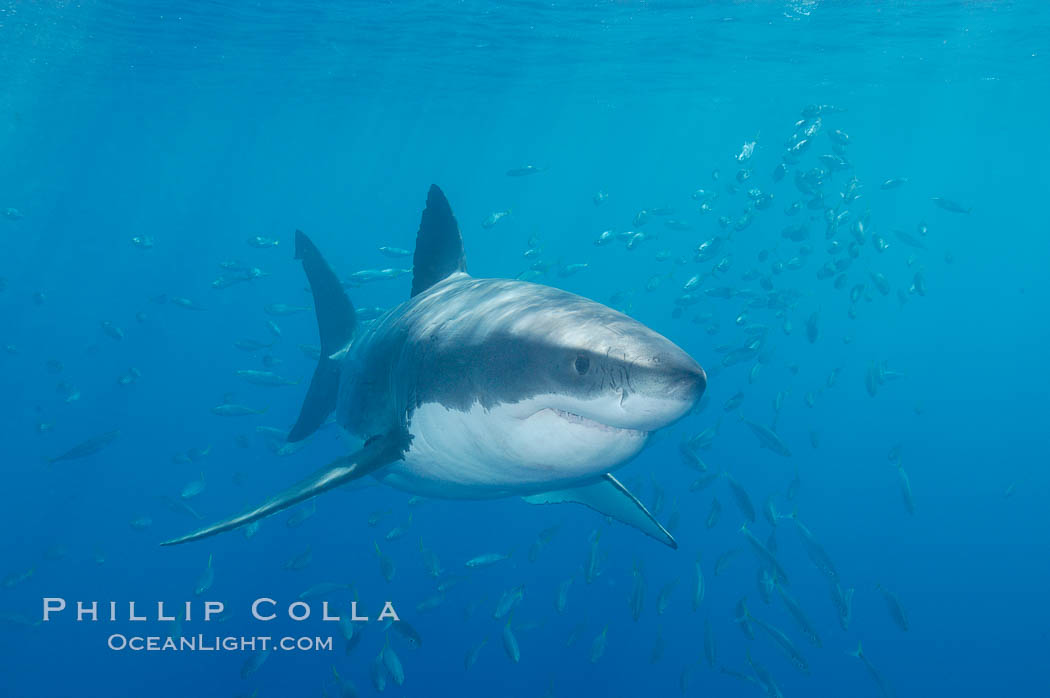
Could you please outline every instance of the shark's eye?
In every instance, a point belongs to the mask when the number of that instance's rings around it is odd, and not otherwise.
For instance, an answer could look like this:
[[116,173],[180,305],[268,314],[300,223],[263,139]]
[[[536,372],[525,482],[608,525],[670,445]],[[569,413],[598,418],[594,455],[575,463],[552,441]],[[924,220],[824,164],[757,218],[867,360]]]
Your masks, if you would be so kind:
[[574,362],[574,366],[577,372],[581,375],[586,374],[589,368],[589,357],[582,355],[578,355]]

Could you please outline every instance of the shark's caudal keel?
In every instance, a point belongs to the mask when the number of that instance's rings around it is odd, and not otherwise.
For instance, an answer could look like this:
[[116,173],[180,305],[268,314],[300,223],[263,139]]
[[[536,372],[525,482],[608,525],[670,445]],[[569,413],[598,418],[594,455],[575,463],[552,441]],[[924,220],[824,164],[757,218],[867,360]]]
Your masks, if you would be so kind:
[[334,463],[254,509],[168,543],[187,542],[239,527],[369,473],[396,488],[435,497],[471,499],[520,495],[532,503],[577,502],[634,527],[675,548],[674,539],[610,473],[640,452],[650,433],[679,419],[691,409],[707,386],[703,368],[672,342],[636,321],[605,306],[558,289],[520,281],[469,277],[458,226],[442,191],[432,185],[417,236],[411,298],[363,328],[355,327],[353,307],[337,278],[310,239],[296,232],[296,258],[301,259],[314,295],[323,353],[289,441],[301,440],[317,429],[334,409],[341,427],[367,441],[361,450]]

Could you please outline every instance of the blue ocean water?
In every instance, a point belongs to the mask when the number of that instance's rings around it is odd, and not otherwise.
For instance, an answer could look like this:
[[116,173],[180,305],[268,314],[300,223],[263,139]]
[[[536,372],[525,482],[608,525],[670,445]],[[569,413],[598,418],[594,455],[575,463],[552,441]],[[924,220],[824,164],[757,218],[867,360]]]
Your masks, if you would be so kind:
[[[1050,478],[1046,474],[1047,226],[1050,8],[1035,2],[628,2],[106,2],[0,4],[0,378],[5,504],[0,513],[0,695],[374,695],[374,664],[387,645],[400,657],[406,679],[393,695],[758,695],[776,684],[785,696],[1047,695]],[[380,486],[340,490],[316,499],[316,513],[295,527],[282,512],[247,538],[239,531],[173,549],[158,544],[259,501],[358,444],[326,428],[294,455],[276,456],[258,427],[289,428],[315,363],[298,346],[318,344],[312,311],[273,317],[266,305],[312,303],[291,243],[294,229],[308,231],[339,274],[412,265],[380,254],[378,245],[411,249],[429,184],[443,187],[459,220],[472,275],[532,278],[619,307],[688,350],[710,373],[703,408],[669,428],[618,475],[678,538],[677,552],[581,507],[424,500]],[[169,636],[171,622],[75,622],[71,609],[41,624],[43,597],[148,605],[220,599],[230,613],[223,621],[182,623],[182,635],[334,636],[334,651],[274,652],[252,673],[241,671],[251,652],[134,652],[107,649],[110,634]],[[759,561],[738,529],[746,520],[723,476],[701,490],[689,488],[702,474],[682,456],[683,443],[711,428],[718,431],[696,454],[712,473],[731,473],[760,512],[749,528],[775,552],[821,645],[810,643],[776,591],[764,602]],[[329,597],[372,617],[348,654],[335,622],[309,621],[252,621],[251,600],[270,596],[283,608],[320,582],[354,585]],[[855,590],[848,629],[840,626],[826,575],[809,559],[793,511],[833,561],[841,588]],[[410,274],[349,289],[357,308],[392,307],[409,296]],[[510,619],[521,661],[510,661],[493,611],[504,592],[524,584],[525,595]],[[750,614],[787,636],[809,665],[800,672],[769,632],[754,624],[752,640],[735,620],[743,598]],[[374,619],[387,599],[423,639],[418,649]],[[48,464],[48,459],[115,429],[120,434],[96,454]],[[774,428],[792,455],[763,450],[743,419]],[[261,388],[234,371],[271,370],[302,385]],[[231,418],[211,413],[225,398],[266,412]],[[508,560],[474,570],[463,563],[482,553],[511,553]],[[880,587],[900,599],[908,630],[893,619]],[[738,364],[724,359],[758,337],[762,348]],[[416,610],[445,581],[455,581],[436,608]],[[428,575],[421,545],[441,560],[440,579]],[[554,608],[560,583],[573,579],[563,613]],[[718,252],[697,262],[697,246],[715,238]],[[697,559],[707,590],[694,609]],[[211,554],[214,582],[195,595]],[[376,545],[397,569],[386,581]],[[273,345],[249,352],[234,346],[245,339]],[[708,626],[717,649],[712,663],[704,653]],[[544,171],[518,177],[504,173],[530,164]],[[912,513],[902,494],[902,471],[910,481]],[[643,604],[636,620],[631,605],[641,583]],[[557,525],[549,542],[532,551],[539,535]],[[465,655],[487,638],[472,667]],[[714,499],[722,516],[707,527]],[[862,642],[867,663],[849,655]]]

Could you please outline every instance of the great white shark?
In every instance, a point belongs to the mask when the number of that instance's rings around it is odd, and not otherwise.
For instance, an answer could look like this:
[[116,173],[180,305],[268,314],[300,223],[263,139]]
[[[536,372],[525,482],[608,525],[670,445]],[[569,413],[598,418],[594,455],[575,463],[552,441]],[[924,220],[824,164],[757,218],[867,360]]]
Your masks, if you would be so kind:
[[308,236],[296,230],[294,255],[301,261],[313,294],[322,352],[289,442],[300,441],[316,431],[334,410],[339,426],[365,441],[360,450],[341,457],[253,509],[162,544],[171,545],[193,541],[243,526],[369,474],[391,487],[430,497],[472,499],[521,496],[531,503],[577,502],[640,530],[672,547],[678,547],[672,536],[611,473],[640,452],[651,433],[674,422],[690,411],[706,388],[706,374],[699,364],[671,341],[636,320],[601,304],[549,286],[515,280],[474,278],[468,274],[460,231],[444,193],[435,185],[430,188],[416,239],[411,297],[365,327],[357,326],[354,308],[338,278]]

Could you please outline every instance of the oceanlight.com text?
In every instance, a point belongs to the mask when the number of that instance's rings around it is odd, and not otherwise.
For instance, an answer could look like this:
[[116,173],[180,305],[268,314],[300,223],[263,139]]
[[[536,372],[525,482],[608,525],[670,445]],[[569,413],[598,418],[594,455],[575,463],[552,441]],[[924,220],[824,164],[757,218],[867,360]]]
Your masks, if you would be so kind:
[[206,636],[201,634],[176,638],[168,636],[128,636],[118,633],[108,636],[107,645],[112,651],[215,651],[238,652],[264,652],[272,650],[289,651],[333,651],[333,637],[286,636],[277,638],[270,636]]

